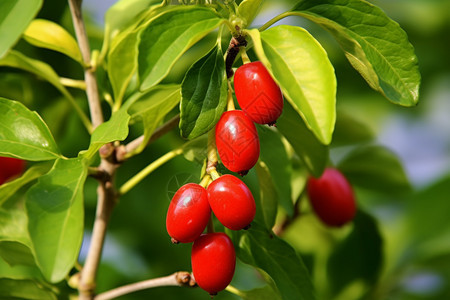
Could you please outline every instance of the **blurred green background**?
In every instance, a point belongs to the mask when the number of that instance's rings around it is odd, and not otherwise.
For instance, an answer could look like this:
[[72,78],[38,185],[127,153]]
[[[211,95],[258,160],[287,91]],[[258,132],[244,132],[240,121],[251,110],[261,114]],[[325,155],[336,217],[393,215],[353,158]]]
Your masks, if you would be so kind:
[[[362,216],[354,222],[368,222],[379,228],[383,240],[378,242],[371,232],[359,232],[357,245],[343,245],[338,242],[350,233],[350,228],[331,230],[324,227],[311,215],[305,215],[292,224],[284,236],[300,253],[311,271],[319,299],[354,299],[364,297],[375,299],[450,299],[450,43],[450,0],[381,0],[371,2],[379,6],[406,31],[418,57],[422,80],[419,105],[413,108],[404,108],[392,105],[383,96],[372,90],[348,62],[337,44],[330,35],[319,27],[299,17],[289,17],[276,24],[302,25],[321,42],[335,67],[338,84],[337,97],[338,108],[367,124],[377,136],[376,142],[393,150],[401,158],[414,190],[406,194],[379,194],[365,190],[357,190],[358,204],[373,217]],[[201,163],[188,161],[181,156],[169,162],[152,174],[121,199],[113,214],[98,277],[98,292],[136,281],[167,275],[179,270],[190,270],[190,245],[172,245],[165,229],[165,215],[171,196],[184,183],[199,180]],[[74,156],[89,145],[89,138],[68,104],[52,86],[20,71],[0,68],[0,96],[23,101],[30,109],[37,110],[48,124],[65,156]],[[381,243],[383,254],[381,260],[361,261],[374,270],[368,281],[353,281],[343,289],[333,291],[327,278],[343,276],[348,273],[346,259],[358,262],[356,248],[361,247],[361,243],[368,243],[364,251],[371,251],[371,243]],[[118,186],[155,159],[184,142],[176,129],[145,149],[142,154],[127,161],[120,169],[117,179]],[[21,40],[17,47],[32,57],[44,60],[52,66],[60,76],[83,78],[82,70],[77,64],[60,54],[46,50],[33,48]],[[210,295],[199,289],[161,287],[128,295],[120,299],[208,299]],[[103,13],[114,1],[85,1],[84,5],[92,49],[101,48]],[[201,53],[205,53],[216,37],[207,38],[185,54],[165,81],[180,82],[185,71]],[[73,32],[66,1],[46,0],[38,17],[53,20]],[[80,257],[80,262],[85,258],[95,211],[96,180],[88,179],[85,192],[86,202],[86,235]],[[237,273],[231,285],[241,289],[248,290],[265,284],[254,269],[238,262]],[[291,8],[296,1],[266,1],[252,26],[258,27],[274,16]],[[332,163],[337,163],[352,147],[336,147],[331,150]],[[215,299],[240,299],[231,293],[221,292]],[[254,170],[245,179],[252,188],[256,188]],[[342,274],[330,275],[332,263],[342,267]],[[82,92],[73,90],[80,104],[86,106]],[[129,140],[140,134],[139,126],[133,126]],[[326,258],[337,244],[343,251],[335,251],[329,262]],[[374,288],[367,296],[368,285]]]

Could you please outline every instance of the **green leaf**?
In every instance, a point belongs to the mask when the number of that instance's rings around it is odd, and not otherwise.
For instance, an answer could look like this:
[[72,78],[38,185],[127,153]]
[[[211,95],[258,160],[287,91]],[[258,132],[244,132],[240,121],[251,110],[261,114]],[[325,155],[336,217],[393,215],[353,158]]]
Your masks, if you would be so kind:
[[0,97],[0,155],[7,156],[11,156],[26,160],[38,161],[41,160],[50,160],[61,156],[58,148],[47,126],[38,114],[27,109],[24,105],[19,102]]
[[316,298],[308,271],[301,259],[290,245],[267,230],[261,225],[256,222],[252,222],[252,227],[246,231],[228,231],[234,242],[237,255],[241,261],[263,270],[272,278],[281,294],[283,299],[308,300],[312,300]]
[[181,90],[182,97],[180,107],[180,122],[179,126],[182,138],[193,139],[211,130],[219,120],[227,105],[227,79],[222,50],[218,43],[209,53],[193,64],[186,74],[182,83]]
[[30,0],[11,0],[7,1],[0,1],[0,58],[2,58],[5,54],[18,40],[23,31],[26,29],[29,23],[39,11],[42,4],[42,0],[28,1]]
[[302,0],[293,8],[292,13],[307,18],[320,25],[333,35],[344,51],[351,64],[364,78],[372,88],[382,93],[392,102],[405,106],[412,106],[418,103],[420,79],[417,58],[414,53],[413,47],[409,42],[406,34],[397,23],[392,20],[379,8],[365,1],[359,0]]
[[141,41],[139,45],[138,66],[138,72],[141,84],[141,90],[145,90],[160,82],[169,72],[171,68],[180,56],[189,48],[208,33],[219,26],[224,20],[219,17],[210,9],[204,7],[190,6],[181,6],[163,13],[154,18],[141,33]]
[[160,0],[119,0],[110,7],[105,14],[105,35],[106,39],[111,39],[115,37],[118,33],[122,31],[127,27],[135,22],[135,21],[142,13],[147,12],[153,8],[155,4],[160,3]]
[[12,181],[5,183],[0,186],[0,207],[7,200],[17,192],[21,187],[38,178],[49,171],[49,166],[46,164],[38,164],[40,165],[35,165],[26,170],[26,172],[20,177]]
[[32,280],[17,280],[6,278],[0,278],[0,299],[26,299],[35,300],[50,299],[48,300],[57,299],[56,295],[42,284],[36,281]]
[[137,61],[139,38],[139,30],[133,30],[135,31],[127,32],[118,36],[108,52],[108,66],[107,64],[108,75],[110,79],[112,88],[114,93],[115,101],[122,101],[129,83],[137,69]]
[[260,8],[262,3],[262,0],[244,0],[239,4],[238,9],[238,15],[246,21],[246,25],[249,26],[252,22],[259,11]]
[[277,121],[277,128],[280,132],[286,138],[302,161],[306,167],[314,176],[319,177],[322,173],[327,165],[329,152],[328,147],[322,144],[306,126],[303,120],[291,106],[287,103],[285,103],[282,114]]
[[20,264],[25,265],[35,265],[33,256],[30,250],[31,246],[30,238],[27,229],[27,216],[24,211],[16,209],[11,209],[7,210],[0,207],[0,256],[10,265]]
[[291,193],[291,180],[292,166],[284,145],[282,141],[282,137],[278,132],[267,127],[258,125],[257,128],[260,141],[260,160],[266,164],[274,184],[278,198],[280,204],[291,217],[293,213],[293,203]]
[[14,265],[11,265],[7,262],[0,256],[0,278],[23,279],[38,279],[43,280],[43,277],[38,267],[34,264],[33,266],[29,265],[22,265],[18,264]]
[[182,148],[183,150],[183,154],[185,159],[191,161],[195,161],[201,164],[205,161],[205,159],[207,156],[208,137],[206,134],[195,139],[189,141],[183,144]]
[[273,77],[280,87],[285,97],[304,120],[306,124],[323,144],[327,145],[331,142],[336,116],[336,80],[333,68],[324,49],[307,31],[299,27],[284,25],[279,25],[259,34],[257,30],[248,31],[254,43],[258,57],[271,73]]
[[383,261],[383,241],[375,219],[363,211],[358,211],[357,215],[355,216],[353,230],[334,250],[330,255],[327,266],[327,271],[328,279],[335,295],[350,284],[358,280],[363,280],[366,284],[371,285],[376,281],[380,272]]
[[140,153],[146,146],[153,133],[157,126],[170,111],[180,102],[181,94],[179,85],[158,85],[144,93],[138,93],[138,98],[130,106],[129,112],[132,114],[132,119],[142,119],[144,130],[144,138],[141,144],[132,154]]
[[349,113],[342,110],[337,110],[337,118],[333,135],[333,139],[331,145],[335,147],[338,146],[343,146],[366,142],[372,141],[375,137],[374,131],[365,123],[361,120],[355,117]]
[[76,158],[72,159],[58,159],[49,173],[40,178],[38,182],[27,192],[26,207],[29,220],[28,227],[36,260],[45,278],[51,282],[59,282],[66,276],[77,260],[82,240],[84,222],[83,191],[84,184],[87,174],[87,165],[83,159]]
[[388,194],[406,192],[411,189],[410,183],[399,159],[396,155],[385,147],[372,145],[357,148],[350,153],[338,164],[338,168],[342,171],[352,184],[358,185],[364,188],[369,189]]
[[259,221],[264,224],[267,229],[271,230],[275,223],[277,213],[278,201],[278,192],[276,187],[274,184],[274,177],[267,166],[264,162],[261,161],[256,164],[255,169],[258,179],[260,190],[259,204],[255,207],[257,208],[255,219]]
[[32,59],[24,55],[17,51],[11,50],[7,55],[0,60],[0,66],[5,66],[20,69],[31,73],[47,81],[51,84],[57,89],[67,98],[73,102],[75,101],[71,95],[67,90],[60,82],[60,78],[50,65],[38,60]]
[[52,50],[62,53],[73,59],[81,64],[83,64],[82,56],[77,43],[75,39],[62,27],[60,25],[48,20],[40,19],[35,19],[30,24],[24,33],[23,36],[26,41],[35,46]]

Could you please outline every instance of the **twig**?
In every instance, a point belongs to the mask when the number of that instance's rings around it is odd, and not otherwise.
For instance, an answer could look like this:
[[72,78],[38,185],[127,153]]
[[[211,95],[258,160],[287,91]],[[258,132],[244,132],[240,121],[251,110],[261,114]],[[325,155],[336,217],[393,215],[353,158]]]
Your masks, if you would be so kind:
[[225,61],[227,78],[231,78],[232,77],[234,73],[232,69],[235,59],[238,54],[240,50],[240,47],[245,47],[247,44],[247,40],[246,42],[245,36],[239,36],[235,37],[232,37],[229,44]]
[[141,290],[157,287],[164,286],[194,287],[196,285],[194,280],[190,273],[184,271],[180,271],[171,275],[163,277],[142,281],[116,288],[100,294],[94,298],[97,300],[106,300],[111,299],[127,294]]
[[[177,126],[180,120],[180,115],[178,114],[156,129],[153,133],[147,144],[148,145],[156,140]],[[116,158],[118,162],[124,161],[128,156],[131,153],[141,146],[144,141],[144,136],[142,135],[124,146],[122,146],[122,149],[118,150]]]
[[[74,27],[77,39],[84,62],[86,66],[90,66],[91,61],[89,44],[82,16],[81,5],[83,0],[69,0],[69,4],[73,22]],[[84,74],[85,78],[86,90],[91,116],[92,123],[94,129],[103,122],[103,118],[98,91],[97,81],[93,70],[89,67],[87,67]]]

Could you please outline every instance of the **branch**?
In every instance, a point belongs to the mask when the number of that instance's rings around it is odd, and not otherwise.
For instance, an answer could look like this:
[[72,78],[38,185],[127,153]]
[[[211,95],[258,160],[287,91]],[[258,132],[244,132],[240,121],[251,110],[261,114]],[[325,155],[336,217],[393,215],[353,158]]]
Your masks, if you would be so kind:
[[189,272],[180,271],[165,277],[156,278],[135,283],[116,288],[106,292],[102,293],[95,297],[95,300],[106,300],[111,299],[127,294],[141,290],[157,287],[164,286],[194,287],[196,284],[193,278]]
[[[177,126],[180,120],[180,115],[178,114],[156,129],[153,133],[148,142],[146,146],[153,142]],[[142,135],[126,145],[121,147],[117,152],[116,158],[118,162],[121,162],[128,158],[128,155],[138,149],[144,141],[144,136]]]
[[[83,59],[85,65],[90,66],[91,62],[90,49],[85,27],[83,21],[81,8],[82,0],[69,0],[69,4],[75,31],[77,39]],[[91,116],[92,123],[94,129],[103,122],[103,116],[100,104],[97,82],[94,71],[91,67],[87,67],[84,74],[85,78],[86,90]]]

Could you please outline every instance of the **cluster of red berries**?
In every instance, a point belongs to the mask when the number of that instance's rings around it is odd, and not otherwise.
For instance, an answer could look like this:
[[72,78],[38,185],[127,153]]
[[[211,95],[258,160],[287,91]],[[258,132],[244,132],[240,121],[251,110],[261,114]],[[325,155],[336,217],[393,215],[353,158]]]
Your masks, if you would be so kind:
[[280,89],[262,63],[258,61],[245,64],[238,68],[234,76],[234,86],[236,98],[242,110],[233,110],[223,113],[216,126],[215,133],[217,149],[222,162],[226,168],[241,175],[245,175],[256,163],[259,157],[260,150],[258,134],[254,123],[273,125],[281,114],[283,107],[283,97]]
[[[226,288],[233,278],[236,260],[235,250],[231,239],[224,233],[211,232],[203,234],[211,219],[211,210],[224,227],[234,230],[247,229],[255,216],[256,208],[254,199],[248,187],[238,178],[229,174],[220,176],[217,174],[216,178],[206,188],[196,183],[189,183],[181,187],[172,198],[166,217],[166,228],[174,243],[193,243],[191,257],[192,273],[197,284],[212,295]],[[281,91],[261,62],[246,63],[236,71],[234,81],[236,98],[242,110],[229,110],[222,115],[216,126],[215,137],[217,151],[225,167],[234,172],[244,175],[257,163],[260,151],[258,134],[254,123],[273,125],[282,112],[283,104],[283,99]]]
[[0,157],[0,185],[7,181],[20,175],[24,171],[25,165],[25,161],[24,161],[20,159],[8,157]]
[[169,206],[166,219],[166,228],[174,243],[180,242],[185,243],[193,242],[191,258],[192,270],[196,283],[202,288],[211,294],[215,294],[228,286],[234,274],[236,257],[231,239],[224,233],[210,233],[202,234],[211,218],[211,210],[220,222],[226,227],[233,230],[239,230],[248,228],[256,213],[255,201],[248,187],[239,178],[226,174],[211,182],[207,188],[195,183],[189,183],[181,187],[174,195]]
[[353,190],[350,184],[342,173],[338,170],[334,168],[327,168],[320,178],[309,177],[307,184],[307,189],[310,202],[313,209],[317,216],[328,226],[339,227],[351,221],[354,217],[356,213],[356,204]]

